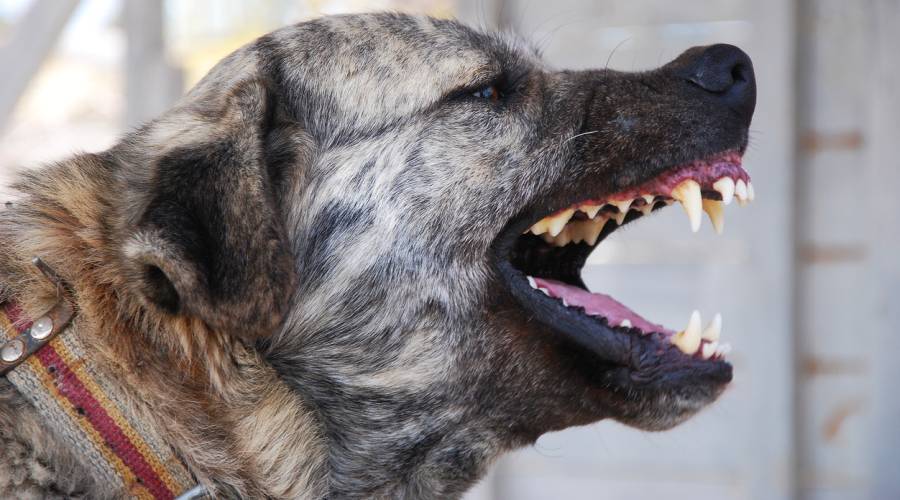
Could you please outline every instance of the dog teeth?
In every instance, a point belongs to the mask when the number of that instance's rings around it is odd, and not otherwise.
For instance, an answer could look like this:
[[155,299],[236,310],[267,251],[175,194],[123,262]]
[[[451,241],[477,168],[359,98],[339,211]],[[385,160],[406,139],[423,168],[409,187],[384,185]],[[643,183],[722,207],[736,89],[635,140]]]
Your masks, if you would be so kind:
[[703,331],[700,338],[709,342],[717,342],[720,337],[722,325],[722,318],[721,314],[717,313],[713,319]]
[[527,280],[530,286],[534,289],[538,289],[538,287],[534,278],[530,276],[527,276]]
[[703,210],[707,213],[715,231],[719,235],[723,234],[724,222],[724,209],[723,202],[717,200],[703,199],[702,204]]
[[630,320],[626,319],[623,319],[618,326],[626,328],[630,328],[633,326]]
[[721,194],[722,198],[722,201],[726,206],[732,202],[735,192],[735,182],[729,177],[722,177],[713,184],[713,188]]
[[718,346],[716,350],[716,355],[719,356],[724,356],[730,353],[732,349],[730,344],[726,343],[718,345]]
[[562,230],[574,214],[574,209],[570,208],[564,210],[551,218],[550,224],[548,225],[548,229],[551,235],[555,236],[559,235]]
[[682,205],[689,218],[692,231],[696,233],[700,228],[702,217],[701,213],[702,209],[702,196],[700,186],[697,182],[691,179],[688,179],[683,181],[674,188],[671,195],[675,200],[679,201]]
[[681,351],[686,354],[692,355],[697,352],[701,344],[701,317],[699,311],[695,310],[691,315],[688,325],[684,330],[673,335],[671,342]]
[[735,196],[737,199],[740,206],[745,206],[748,201],[748,191],[746,183],[742,180],[738,180],[735,185]]
[[718,346],[718,342],[713,342],[709,343],[702,344],[701,352],[703,359],[707,360],[711,358],[716,352]]
[[[730,204],[735,198],[742,206],[755,198],[753,185],[742,179],[736,181],[730,177],[724,176],[712,184],[712,188],[721,195],[721,201],[703,198],[701,184],[695,179],[685,179],[673,188],[669,197],[650,194],[641,194],[629,199],[607,201],[607,203],[587,202],[572,206],[542,219],[534,224],[526,231],[542,237],[547,243],[561,248],[570,243],[584,243],[595,246],[607,220],[614,219],[618,225],[623,225],[629,212],[634,210],[646,215],[650,214],[659,199],[669,206],[676,201],[681,203],[689,219],[691,230],[697,233],[702,223],[702,211],[707,214],[716,233],[722,235],[724,227],[724,206]],[[576,210],[588,216],[573,219]]]
[[602,207],[602,205],[583,204],[579,206],[579,210],[587,214],[589,218],[593,219],[595,217]]

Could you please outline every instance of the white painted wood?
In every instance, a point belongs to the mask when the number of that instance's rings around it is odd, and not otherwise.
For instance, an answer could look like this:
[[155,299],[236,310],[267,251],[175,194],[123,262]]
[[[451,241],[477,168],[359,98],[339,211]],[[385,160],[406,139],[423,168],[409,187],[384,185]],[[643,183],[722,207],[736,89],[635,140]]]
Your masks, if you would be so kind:
[[62,31],[80,0],[35,0],[15,27],[7,43],[0,45],[0,67],[4,68],[3,82],[0,86],[0,132],[5,124],[22,94],[45,60],[52,51]]

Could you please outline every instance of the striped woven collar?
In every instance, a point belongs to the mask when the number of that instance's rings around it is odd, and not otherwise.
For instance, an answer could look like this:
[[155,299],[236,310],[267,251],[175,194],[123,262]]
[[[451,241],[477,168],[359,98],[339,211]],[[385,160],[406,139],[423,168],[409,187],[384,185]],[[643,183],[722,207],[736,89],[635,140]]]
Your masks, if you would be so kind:
[[[171,499],[196,492],[192,476],[171,448],[157,435],[152,426],[145,424],[130,408],[121,387],[107,376],[103,367],[90,357],[73,326],[68,324],[72,314],[71,306],[56,307],[36,320],[29,319],[15,301],[0,304],[0,360],[0,368],[6,368],[5,376],[36,409],[47,426],[76,450],[95,477],[135,498],[144,499]],[[40,269],[50,279],[56,278],[54,274],[47,275],[48,269]]]

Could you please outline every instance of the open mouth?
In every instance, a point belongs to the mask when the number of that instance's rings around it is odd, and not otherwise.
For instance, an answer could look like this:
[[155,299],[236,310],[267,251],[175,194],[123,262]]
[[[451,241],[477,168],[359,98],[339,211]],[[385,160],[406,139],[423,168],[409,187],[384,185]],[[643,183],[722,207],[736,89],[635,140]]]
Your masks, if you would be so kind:
[[699,311],[692,312],[686,328],[680,330],[670,329],[648,320],[608,295],[589,291],[579,275],[589,254],[610,234],[626,224],[676,202],[681,204],[688,217],[692,231],[698,232],[705,211],[717,233],[721,234],[724,227],[724,206],[735,200],[742,206],[754,199],[754,191],[748,175],[741,165],[741,154],[731,151],[670,168],[660,175],[637,186],[597,198],[588,193],[578,201],[547,215],[538,214],[513,222],[499,239],[497,247],[499,267],[513,294],[540,321],[610,362],[634,368],[660,361],[730,366],[724,360],[731,347],[720,340],[722,319],[718,313],[704,326]]

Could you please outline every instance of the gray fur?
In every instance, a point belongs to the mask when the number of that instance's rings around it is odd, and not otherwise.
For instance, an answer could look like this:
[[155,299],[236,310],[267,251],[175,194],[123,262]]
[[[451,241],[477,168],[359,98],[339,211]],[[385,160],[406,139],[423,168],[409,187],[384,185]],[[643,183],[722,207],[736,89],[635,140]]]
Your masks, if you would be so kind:
[[[722,384],[671,381],[665,365],[611,369],[588,361],[513,299],[494,268],[492,244],[511,221],[556,209],[586,194],[604,195],[653,177],[672,165],[746,144],[746,128],[727,110],[712,109],[677,74],[688,55],[654,72],[630,74],[607,71],[564,72],[551,69],[526,42],[477,32],[455,22],[395,14],[328,17],[278,30],[228,56],[166,115],[133,133],[101,157],[117,190],[108,195],[110,244],[148,315],[190,315],[256,348],[309,411],[324,465],[312,470],[325,482],[327,498],[454,498],[466,491],[501,453],[530,443],[544,433],[609,417],[643,429],[669,429],[715,399]],[[230,246],[215,259],[248,258],[246,275],[213,294],[204,270],[170,228],[172,218],[146,216],[167,179],[157,178],[164,159],[181,158],[226,139],[242,156],[240,180],[219,180],[217,185],[243,194],[224,217]],[[470,93],[499,80],[509,94],[498,103],[471,97]],[[243,238],[260,228],[271,241],[242,250]],[[141,270],[148,264],[160,266],[168,281],[147,281]],[[257,491],[209,473],[224,491]]]

